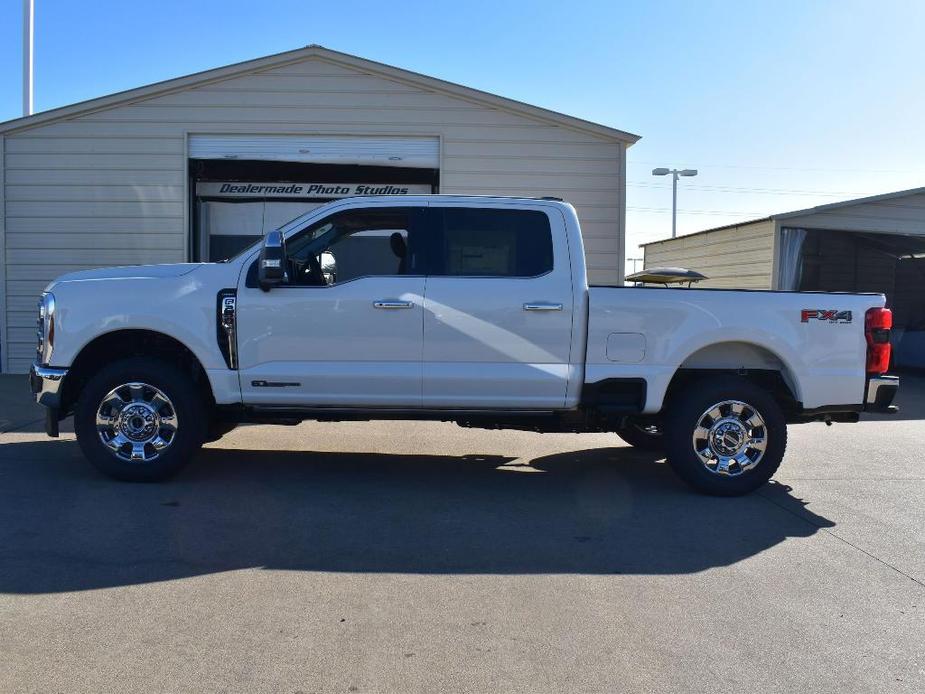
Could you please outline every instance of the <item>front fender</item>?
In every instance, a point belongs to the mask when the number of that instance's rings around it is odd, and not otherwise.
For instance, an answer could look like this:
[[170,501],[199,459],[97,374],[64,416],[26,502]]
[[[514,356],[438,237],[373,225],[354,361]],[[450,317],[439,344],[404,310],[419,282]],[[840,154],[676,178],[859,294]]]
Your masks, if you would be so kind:
[[123,330],[143,330],[165,335],[184,345],[199,361],[210,382],[215,401],[219,403],[240,402],[240,385],[237,372],[229,369],[219,348],[217,328],[218,294],[223,289],[236,287],[241,264],[203,264],[193,271],[172,277],[121,277],[82,279],[59,281],[51,287],[56,299],[55,343],[49,366],[65,368],[71,366],[81,351],[97,338]]
[[68,367],[88,344],[100,336],[122,330],[146,330],[167,335],[186,345],[206,369],[225,368],[224,360],[219,350],[215,332],[216,294],[190,276],[170,280],[143,278],[100,280],[60,283],[54,287],[57,306],[54,348],[50,366]]

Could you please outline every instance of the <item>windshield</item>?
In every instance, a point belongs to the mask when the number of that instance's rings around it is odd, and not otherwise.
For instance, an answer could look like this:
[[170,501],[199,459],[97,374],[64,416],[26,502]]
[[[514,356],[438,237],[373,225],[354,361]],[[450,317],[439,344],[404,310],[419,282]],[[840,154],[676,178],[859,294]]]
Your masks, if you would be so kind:
[[329,219],[299,235],[291,242],[287,246],[287,252],[289,256],[300,257],[300,252],[317,239],[332,231],[335,227],[336,219]]
[[292,219],[288,222],[277,228],[284,236],[292,231],[303,227],[308,219],[322,214],[330,207],[341,201],[332,201],[315,208]]

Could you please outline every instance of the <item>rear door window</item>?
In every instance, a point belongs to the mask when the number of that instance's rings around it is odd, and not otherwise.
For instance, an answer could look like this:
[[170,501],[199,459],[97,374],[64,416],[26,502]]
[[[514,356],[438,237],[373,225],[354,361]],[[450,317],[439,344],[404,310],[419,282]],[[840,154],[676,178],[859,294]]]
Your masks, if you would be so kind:
[[458,207],[449,208],[431,208],[433,232],[429,268],[431,275],[468,277],[537,277],[553,270],[553,255],[551,229],[547,215],[541,211]]

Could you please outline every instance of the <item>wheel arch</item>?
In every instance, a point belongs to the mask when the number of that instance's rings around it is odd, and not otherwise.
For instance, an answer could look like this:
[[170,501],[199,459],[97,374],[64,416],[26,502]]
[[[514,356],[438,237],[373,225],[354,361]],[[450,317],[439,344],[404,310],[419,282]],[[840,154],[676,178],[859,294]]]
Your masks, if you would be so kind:
[[784,410],[789,411],[796,409],[801,400],[799,381],[791,364],[779,353],[763,345],[740,339],[731,339],[711,343],[692,350],[678,365],[667,385],[663,401],[663,407],[668,403],[673,393],[694,379],[717,374],[733,374],[745,378],[770,391]]
[[82,347],[73,361],[63,385],[61,405],[62,414],[71,410],[87,381],[103,365],[118,359],[141,356],[164,359],[190,375],[191,379],[208,403],[214,404],[215,400],[209,378],[200,360],[190,348],[172,336],[155,330],[133,328],[116,330],[98,335]]

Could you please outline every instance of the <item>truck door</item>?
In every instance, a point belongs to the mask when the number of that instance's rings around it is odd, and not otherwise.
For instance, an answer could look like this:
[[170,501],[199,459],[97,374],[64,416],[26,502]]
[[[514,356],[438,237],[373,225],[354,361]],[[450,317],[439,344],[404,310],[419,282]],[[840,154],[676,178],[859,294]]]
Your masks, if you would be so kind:
[[239,374],[244,403],[259,405],[420,407],[424,276],[418,273],[417,220],[421,214],[415,209],[383,206],[335,212],[287,239],[287,255],[291,262],[288,282],[265,293],[256,284],[256,268],[250,268],[238,289]]
[[424,407],[545,409],[563,407],[568,384],[573,305],[571,274],[564,222],[558,210],[548,212],[508,204],[493,206],[480,202],[478,207],[462,205],[430,206],[427,211],[428,271],[424,300],[423,399]]

